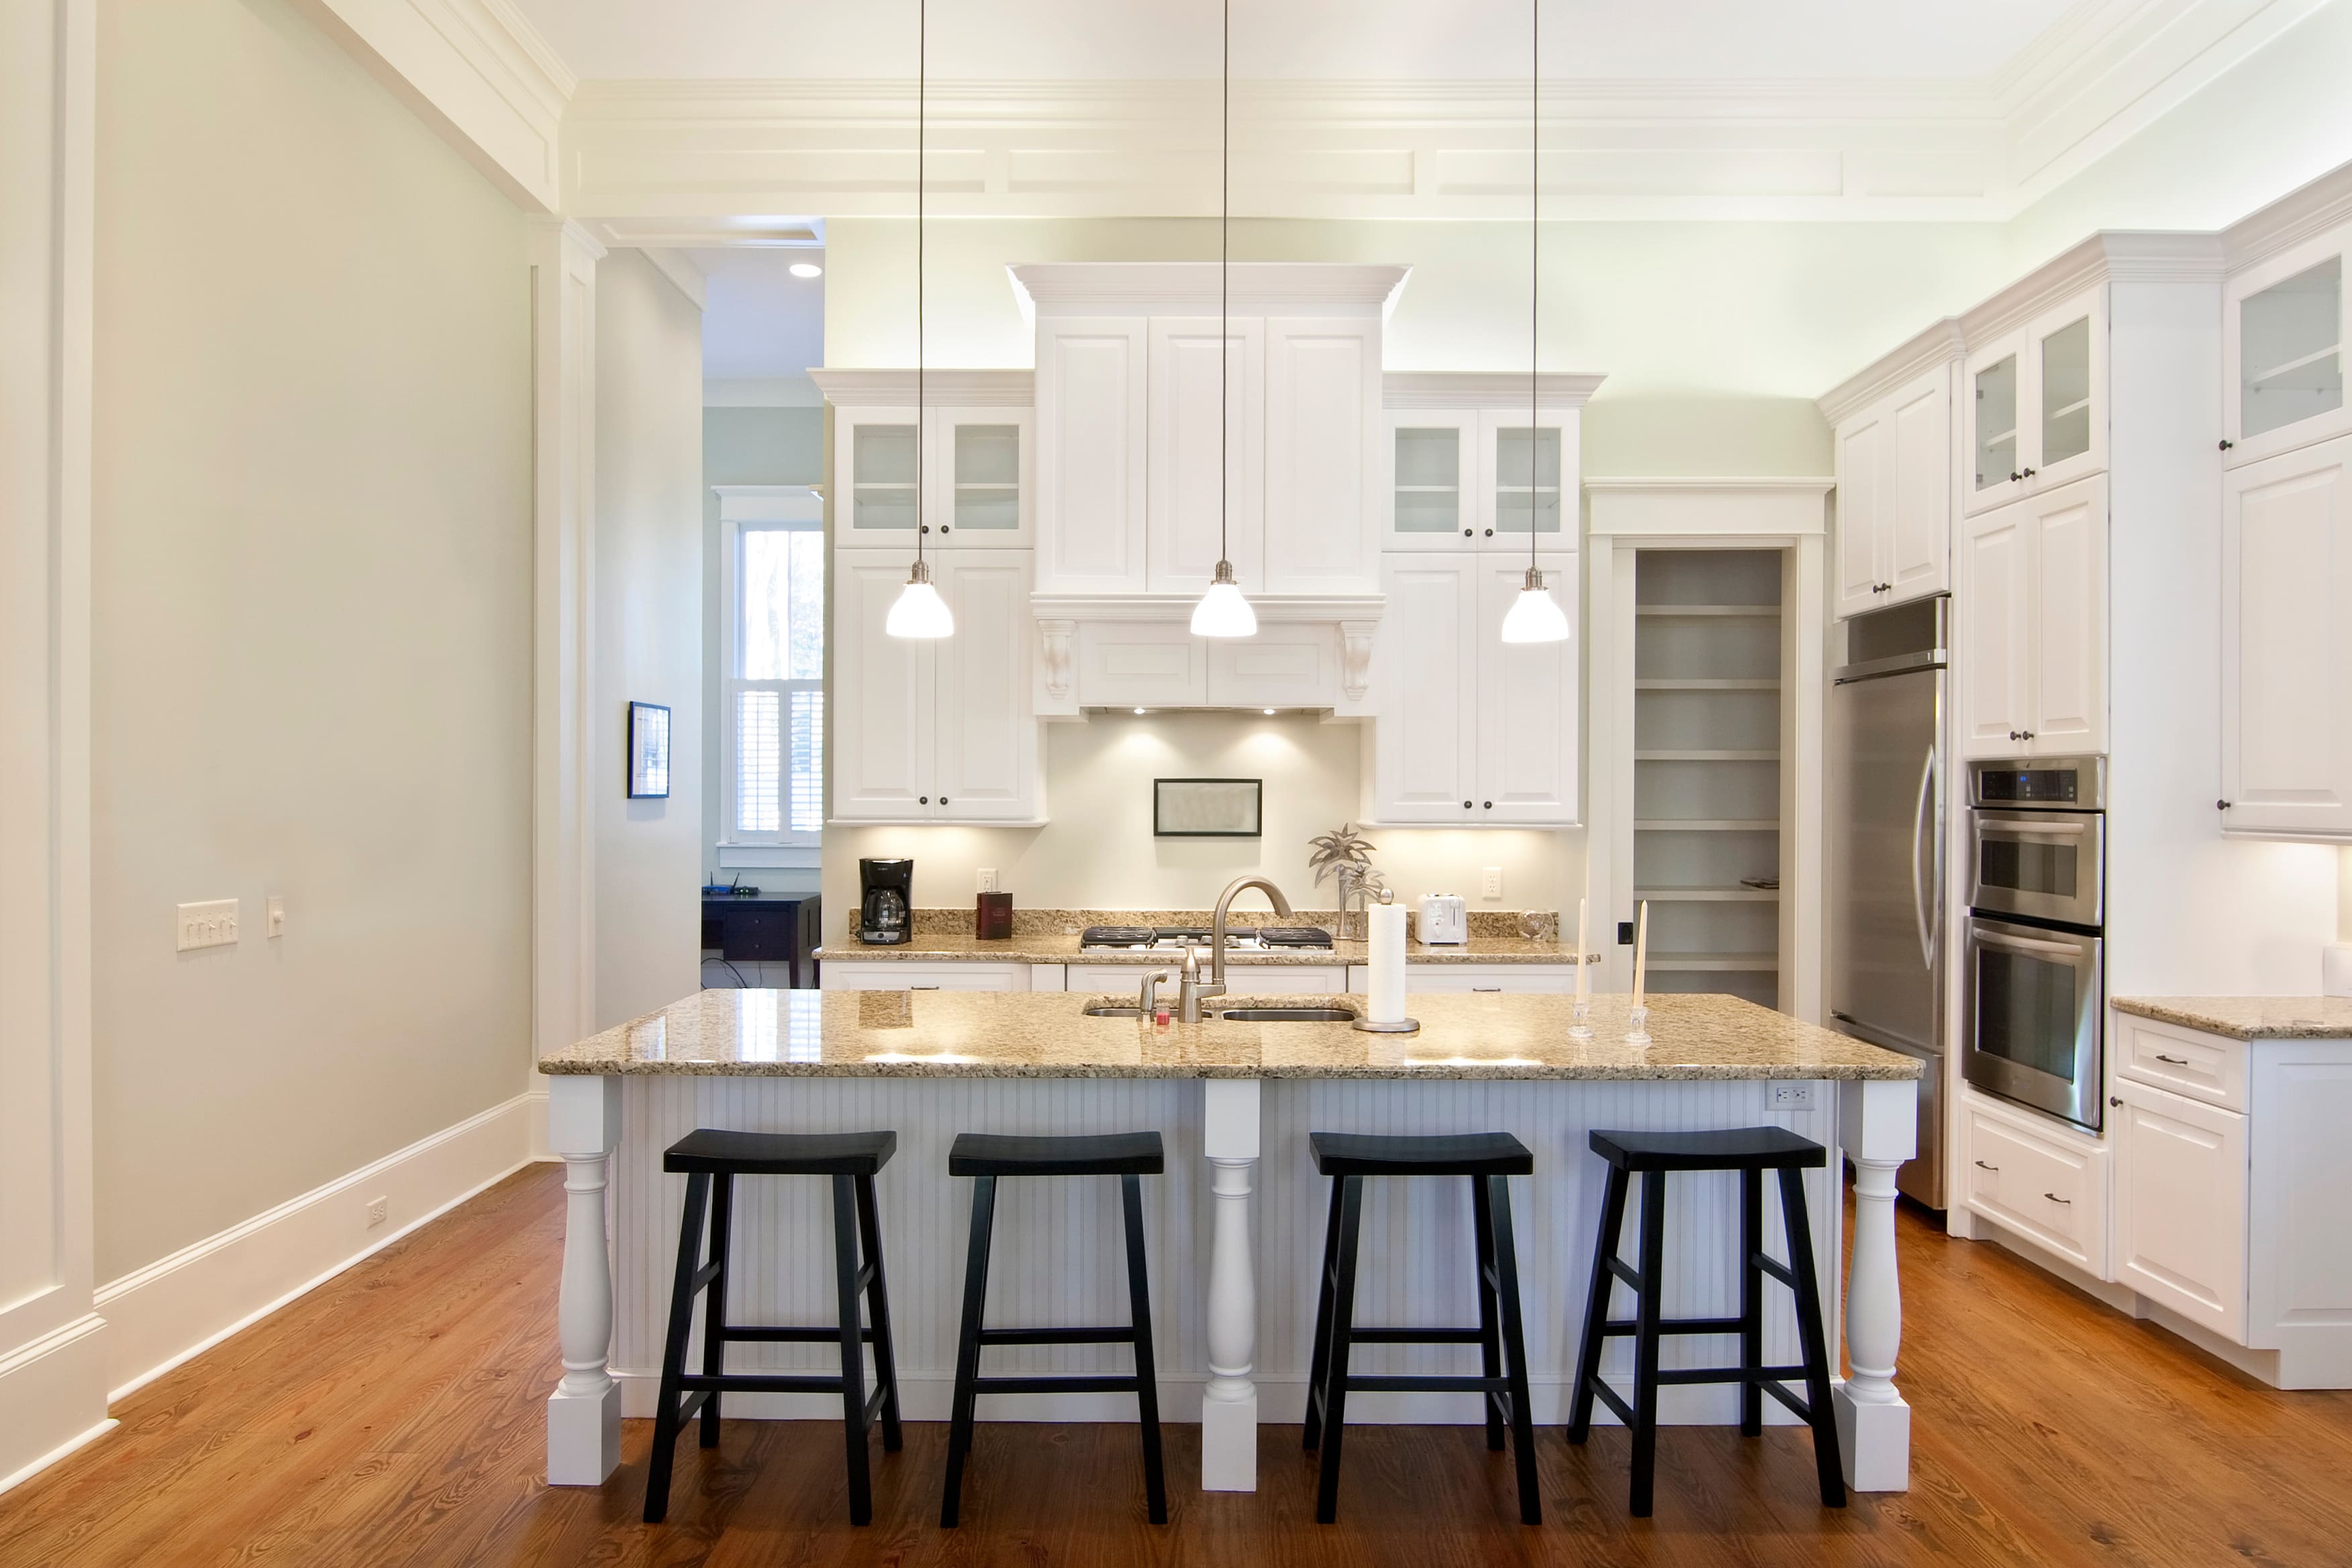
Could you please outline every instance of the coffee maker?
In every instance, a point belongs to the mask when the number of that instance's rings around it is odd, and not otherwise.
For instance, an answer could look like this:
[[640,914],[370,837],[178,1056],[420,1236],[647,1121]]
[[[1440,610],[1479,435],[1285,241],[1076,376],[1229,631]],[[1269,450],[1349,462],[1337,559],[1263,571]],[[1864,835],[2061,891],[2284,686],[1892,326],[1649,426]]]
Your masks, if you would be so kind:
[[912,860],[908,858],[861,858],[859,864],[861,889],[860,914],[856,936],[866,944],[903,944],[910,941]]

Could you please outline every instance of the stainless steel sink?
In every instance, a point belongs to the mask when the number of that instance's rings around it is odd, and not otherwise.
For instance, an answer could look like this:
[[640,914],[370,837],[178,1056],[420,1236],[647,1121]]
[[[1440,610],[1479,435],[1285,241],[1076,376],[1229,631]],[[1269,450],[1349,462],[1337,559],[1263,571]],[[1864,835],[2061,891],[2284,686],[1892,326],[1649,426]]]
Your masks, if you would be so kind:
[[1240,1022],[1353,1022],[1359,1015],[1350,1009],[1328,1006],[1252,1006],[1220,1011],[1215,1015],[1220,1020]]
[[1133,1005],[1084,1005],[1082,1012],[1084,1016],[1095,1017],[1118,1017],[1135,1018],[1142,1016],[1140,1009]]

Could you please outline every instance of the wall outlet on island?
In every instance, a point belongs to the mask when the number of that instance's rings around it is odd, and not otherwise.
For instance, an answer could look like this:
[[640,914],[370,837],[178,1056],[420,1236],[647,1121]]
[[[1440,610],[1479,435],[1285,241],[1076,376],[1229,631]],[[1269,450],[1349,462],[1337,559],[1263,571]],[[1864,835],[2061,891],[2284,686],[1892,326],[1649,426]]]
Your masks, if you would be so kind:
[[366,1206],[366,1228],[373,1229],[388,1222],[388,1197],[380,1195],[368,1201]]
[[977,871],[977,891],[982,893],[992,893],[1002,891],[999,869],[994,868],[980,868]]
[[1502,868],[1495,866],[1482,868],[1480,885],[1480,896],[1482,900],[1499,900],[1503,895],[1503,876]]
[[1810,1110],[1815,1107],[1814,1085],[1809,1081],[1776,1081],[1769,1085],[1769,1104],[1773,1110]]

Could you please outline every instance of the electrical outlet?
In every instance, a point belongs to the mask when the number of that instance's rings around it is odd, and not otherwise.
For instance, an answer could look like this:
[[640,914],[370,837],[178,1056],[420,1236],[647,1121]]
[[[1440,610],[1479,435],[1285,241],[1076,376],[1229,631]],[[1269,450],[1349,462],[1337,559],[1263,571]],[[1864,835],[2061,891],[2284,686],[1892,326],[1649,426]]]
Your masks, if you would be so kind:
[[977,872],[977,891],[984,893],[993,893],[1002,891],[999,868],[980,868]]
[[388,1200],[386,1196],[380,1195],[368,1201],[366,1207],[366,1228],[373,1229],[388,1222]]
[[1776,1080],[1769,1085],[1769,1105],[1776,1110],[1810,1110],[1815,1106],[1814,1085],[1809,1081]]
[[269,895],[267,900],[266,909],[266,934],[269,939],[283,937],[285,926],[285,913],[283,895]]
[[1503,896],[1502,868],[1491,866],[1482,868],[1480,889],[1481,900],[1498,900]]
[[176,950],[183,952],[237,942],[239,900],[225,900],[183,903],[177,905]]

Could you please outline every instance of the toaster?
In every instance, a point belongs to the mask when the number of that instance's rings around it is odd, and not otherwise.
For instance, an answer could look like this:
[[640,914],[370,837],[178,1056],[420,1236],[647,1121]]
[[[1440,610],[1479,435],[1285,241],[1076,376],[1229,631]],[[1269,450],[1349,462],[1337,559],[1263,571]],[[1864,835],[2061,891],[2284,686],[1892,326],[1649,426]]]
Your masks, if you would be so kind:
[[1417,927],[1418,940],[1425,945],[1459,945],[1467,943],[1466,903],[1461,895],[1424,895],[1418,900]]

